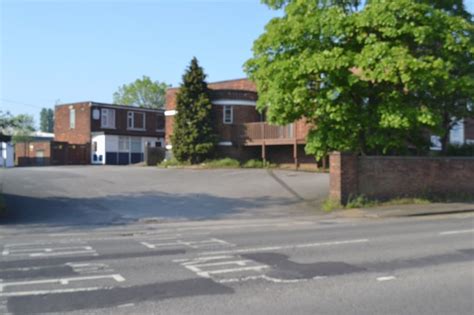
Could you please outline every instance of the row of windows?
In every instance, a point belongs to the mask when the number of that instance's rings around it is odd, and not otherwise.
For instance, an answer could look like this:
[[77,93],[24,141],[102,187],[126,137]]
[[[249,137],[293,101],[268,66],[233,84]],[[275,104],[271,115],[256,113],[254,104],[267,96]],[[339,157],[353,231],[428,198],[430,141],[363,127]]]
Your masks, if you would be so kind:
[[[93,119],[97,120],[100,119],[101,123],[101,128],[105,128],[112,129],[116,128],[116,113],[115,109],[104,108],[99,112],[98,110],[94,110],[93,115]],[[127,116],[127,129],[138,130],[146,130],[146,113],[142,112],[128,111]],[[76,124],[75,109],[71,108],[69,114],[70,129],[75,129]],[[157,115],[157,125],[159,130],[164,129],[164,117],[161,115]]]
[[[139,112],[129,111],[127,114],[127,129],[142,130],[146,129],[146,112]],[[100,114],[101,128],[106,128],[113,129],[117,126],[115,124],[116,120],[115,109],[102,108],[99,115],[92,117],[95,119],[99,119]],[[233,124],[233,106],[224,106],[223,115],[223,124]],[[75,109],[70,109],[70,129],[75,129]],[[164,116],[158,115],[157,119],[158,119],[157,123],[160,129],[164,129]]]

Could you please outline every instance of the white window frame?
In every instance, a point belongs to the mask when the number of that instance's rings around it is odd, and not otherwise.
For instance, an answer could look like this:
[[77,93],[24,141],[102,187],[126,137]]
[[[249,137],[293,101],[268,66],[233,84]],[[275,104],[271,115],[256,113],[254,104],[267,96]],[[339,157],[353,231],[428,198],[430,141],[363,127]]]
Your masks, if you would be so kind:
[[[224,105],[223,110],[223,123],[226,124],[232,124],[233,122],[233,106],[231,105]],[[229,110],[230,110],[230,120],[226,120],[226,111]]]
[[69,125],[70,129],[75,129],[76,123],[75,125],[76,119],[76,112],[74,108],[70,108],[69,111]]
[[[130,130],[139,130],[141,131],[146,130],[146,113],[144,112],[132,111],[128,111],[127,116],[127,129]],[[135,114],[141,114],[143,117],[143,127],[139,128],[135,127],[135,120],[134,118]]]
[[[118,139],[118,152],[126,153],[130,153],[131,150],[130,145],[130,137],[128,136],[119,136]],[[122,148],[120,143],[125,144],[126,148]]]
[[[105,108],[101,109],[101,128],[104,128],[115,129],[115,109],[114,109]],[[105,119],[105,123],[104,121]]]

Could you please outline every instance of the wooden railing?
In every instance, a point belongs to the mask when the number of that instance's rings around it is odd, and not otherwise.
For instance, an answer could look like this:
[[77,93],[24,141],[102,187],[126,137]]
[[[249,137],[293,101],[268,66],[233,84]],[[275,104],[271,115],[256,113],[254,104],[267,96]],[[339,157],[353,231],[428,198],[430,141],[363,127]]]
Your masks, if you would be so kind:
[[236,129],[234,135],[235,140],[241,143],[260,141],[267,140],[287,140],[289,141],[295,138],[296,135],[295,124],[291,124],[283,126],[270,125],[264,122],[255,122],[253,123],[247,123],[240,125],[235,125]]

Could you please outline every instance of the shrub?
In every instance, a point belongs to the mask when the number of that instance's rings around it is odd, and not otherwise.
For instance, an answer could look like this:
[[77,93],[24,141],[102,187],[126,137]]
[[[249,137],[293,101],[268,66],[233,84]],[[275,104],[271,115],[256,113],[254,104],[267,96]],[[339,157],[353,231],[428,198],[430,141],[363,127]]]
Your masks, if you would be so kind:
[[252,159],[247,161],[241,166],[244,168],[263,168],[264,166],[264,164],[262,160],[254,159]]
[[210,160],[203,162],[203,166],[211,168],[237,168],[241,167],[239,161],[231,158],[222,158],[224,159]]
[[474,144],[465,144],[461,145],[450,144],[447,148],[447,152],[446,152],[448,156],[474,156]]
[[325,200],[322,206],[323,211],[328,212],[330,212],[336,209],[342,209],[343,207],[339,202],[334,200],[334,199],[329,198]]
[[165,160],[158,164],[159,167],[165,167],[163,168],[172,167],[176,167],[190,165],[190,163],[188,162],[181,162],[176,159],[176,158],[173,158]]

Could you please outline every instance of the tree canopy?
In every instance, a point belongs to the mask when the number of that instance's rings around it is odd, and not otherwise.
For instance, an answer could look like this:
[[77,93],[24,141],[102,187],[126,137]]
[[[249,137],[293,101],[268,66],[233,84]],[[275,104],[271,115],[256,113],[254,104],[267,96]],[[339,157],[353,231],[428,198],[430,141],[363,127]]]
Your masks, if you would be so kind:
[[165,93],[169,85],[165,83],[157,81],[152,81],[149,76],[144,76],[140,79],[137,79],[133,82],[129,84],[125,84],[118,88],[118,90],[113,95],[113,102],[117,104],[136,106],[146,108],[161,108],[164,106],[165,98]]
[[444,135],[448,133],[452,122],[463,117],[472,117],[474,113],[468,102],[474,98],[474,47],[473,42],[474,27],[470,17],[457,0],[448,1],[382,0],[369,0],[363,7],[360,0],[264,0],[271,8],[284,8],[284,16],[272,19],[266,26],[265,31],[254,43],[254,56],[244,65],[249,76],[256,84],[259,93],[258,108],[267,110],[267,117],[272,123],[286,124],[305,117],[312,127],[307,140],[306,151],[320,158],[332,150],[352,151],[364,154],[399,153],[412,146],[421,151],[428,148],[427,131]]
[[31,134],[35,129],[34,124],[34,120],[33,116],[26,114],[22,114],[15,116],[11,115],[10,112],[4,112],[0,111],[0,133],[8,135],[13,135],[13,142],[17,142],[28,141],[31,139]]
[[172,138],[173,153],[177,160],[183,162],[198,163],[210,158],[214,151],[217,140],[214,129],[212,110],[212,105],[210,100],[208,87],[205,80],[206,76],[203,70],[199,65],[197,59],[193,58],[189,66],[186,70],[182,78],[182,82],[176,97],[177,106],[176,107],[177,113],[174,117],[174,127]]

